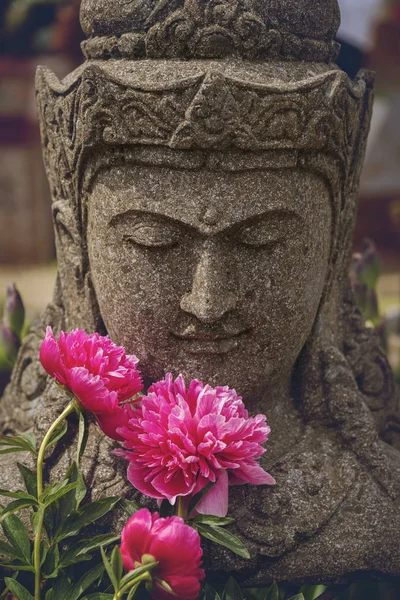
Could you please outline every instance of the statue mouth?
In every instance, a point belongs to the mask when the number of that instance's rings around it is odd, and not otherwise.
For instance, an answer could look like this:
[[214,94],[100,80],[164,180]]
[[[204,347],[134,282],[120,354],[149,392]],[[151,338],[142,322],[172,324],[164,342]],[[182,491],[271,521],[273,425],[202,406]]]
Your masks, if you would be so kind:
[[246,329],[241,331],[230,332],[218,331],[220,332],[210,331],[196,331],[194,327],[188,329],[182,334],[171,332],[171,336],[190,354],[204,354],[208,355],[219,354],[225,354],[236,349],[240,344],[250,333],[250,329]]

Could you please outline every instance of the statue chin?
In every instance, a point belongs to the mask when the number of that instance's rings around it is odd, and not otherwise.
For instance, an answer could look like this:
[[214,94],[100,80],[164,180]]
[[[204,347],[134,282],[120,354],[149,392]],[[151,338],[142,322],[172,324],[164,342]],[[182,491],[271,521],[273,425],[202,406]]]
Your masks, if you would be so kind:
[[[56,330],[78,328],[105,333],[138,357],[148,385],[168,372],[207,383],[237,388],[251,412],[265,412],[271,428],[270,446],[262,461],[278,483],[275,487],[231,487],[229,512],[237,519],[232,527],[250,548],[252,564],[216,549],[210,562],[214,571],[234,573],[245,583],[257,585],[276,580],[313,583],[346,580],[355,573],[400,574],[399,509],[400,462],[399,399],[388,362],[375,333],[366,327],[353,299],[347,272],[351,256],[358,188],[372,106],[373,74],[363,71],[352,81],[334,64],[339,11],[336,0],[275,0],[221,3],[176,1],[164,3],[98,0],[82,2],[82,24],[90,36],[83,46],[87,62],[61,82],[47,69],[38,69],[37,88],[45,162],[52,193],[59,273],[53,301],[23,344],[11,383],[0,405],[0,425],[7,432],[34,429],[40,437],[65,400],[45,377],[39,363],[39,349],[47,324]],[[93,425],[83,467],[97,496],[127,492],[125,473],[110,454],[109,443]],[[16,466],[10,454],[1,464],[6,484],[15,480]],[[70,450],[62,448],[48,473],[62,472]]]

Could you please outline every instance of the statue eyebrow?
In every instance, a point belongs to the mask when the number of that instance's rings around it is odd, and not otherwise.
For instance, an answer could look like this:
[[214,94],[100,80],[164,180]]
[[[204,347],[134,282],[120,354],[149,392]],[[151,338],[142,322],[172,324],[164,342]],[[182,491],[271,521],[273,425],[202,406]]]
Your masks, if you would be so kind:
[[151,218],[155,221],[159,221],[166,222],[173,226],[182,228],[183,226],[189,230],[198,232],[198,229],[194,226],[189,224],[182,221],[154,211],[141,209],[139,210],[134,209],[130,209],[114,215],[108,223],[108,227],[114,227],[118,225],[120,220],[129,219]]
[[[169,216],[148,210],[142,210],[131,209],[114,215],[108,223],[108,227],[113,227],[118,226],[120,221],[127,219],[151,219],[162,222],[171,226],[185,229],[190,233],[204,234],[205,232],[200,228],[189,223],[183,221],[179,219],[175,219]],[[300,214],[290,209],[270,209],[258,214],[252,215],[242,220],[215,231],[215,234],[230,233],[241,229],[245,227],[250,227],[268,219],[292,220],[301,221],[303,220]]]

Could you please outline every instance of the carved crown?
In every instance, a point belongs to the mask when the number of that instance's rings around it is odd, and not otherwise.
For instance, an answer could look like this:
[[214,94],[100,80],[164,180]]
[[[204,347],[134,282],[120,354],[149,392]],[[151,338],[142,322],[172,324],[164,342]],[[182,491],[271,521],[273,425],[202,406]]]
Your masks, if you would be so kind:
[[83,0],[81,7],[81,24],[89,39],[83,43],[82,48],[87,58],[103,59],[182,58],[218,58],[234,56],[252,60],[274,59],[331,62],[336,58],[339,46],[335,41],[335,36],[340,23],[340,13],[337,0],[326,0],[319,2],[312,0]]
[[[74,82],[64,85],[47,69],[39,70],[37,79],[39,108],[49,176],[62,185],[69,184],[72,178],[77,181],[85,157],[110,149],[114,155],[122,148],[143,147],[162,147],[174,150],[209,151],[232,149],[247,151],[286,151],[298,156],[305,154],[329,155],[346,173],[350,169],[366,97],[371,87],[371,82],[360,77],[353,82],[341,70],[333,70],[295,82],[280,82],[258,83],[229,76],[209,66],[198,74],[168,82],[134,82],[128,77],[122,65],[120,74],[114,67],[94,63],[87,66]],[[71,198],[71,190],[61,195]],[[59,176],[68,172],[68,177]]]
[[337,0],[82,0],[81,15],[82,25],[89,37],[83,48],[90,60],[62,82],[46,69],[39,70],[37,81],[39,109],[48,175],[52,185],[54,199],[73,199],[78,206],[80,178],[88,155],[104,154],[110,148],[108,161],[135,147],[164,147],[177,151],[216,151],[229,149],[253,152],[291,153],[298,165],[304,154],[328,157],[347,175],[358,171],[360,155],[354,151],[365,137],[372,86],[372,80],[365,72],[353,81],[330,62],[335,54],[334,38],[340,19]]

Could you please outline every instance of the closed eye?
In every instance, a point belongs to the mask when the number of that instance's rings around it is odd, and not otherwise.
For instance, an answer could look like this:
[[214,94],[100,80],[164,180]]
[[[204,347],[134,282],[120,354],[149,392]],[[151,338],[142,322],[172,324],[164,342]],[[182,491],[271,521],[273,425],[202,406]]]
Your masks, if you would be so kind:
[[121,213],[117,215],[110,221],[110,225],[118,231],[120,238],[124,243],[146,248],[172,248],[180,244],[181,241],[187,237],[188,232],[185,227],[175,220],[168,218],[141,211],[130,210],[125,213]]
[[123,239],[125,242],[140,246],[151,248],[170,248],[178,245],[180,238],[179,232],[174,230],[174,228],[157,223],[152,224],[138,223],[130,231],[123,234]]
[[281,228],[275,224],[264,220],[259,222],[245,225],[235,232],[234,236],[235,242],[245,246],[256,248],[272,249],[286,238]]

